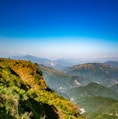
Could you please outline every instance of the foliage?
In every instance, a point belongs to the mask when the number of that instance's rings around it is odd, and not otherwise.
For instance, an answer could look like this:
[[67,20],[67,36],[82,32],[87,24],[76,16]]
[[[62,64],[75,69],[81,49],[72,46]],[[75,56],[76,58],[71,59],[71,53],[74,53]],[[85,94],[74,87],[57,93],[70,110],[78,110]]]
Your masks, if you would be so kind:
[[0,118],[3,119],[64,119],[67,117],[74,119],[83,119],[79,114],[77,111],[78,107],[77,107],[70,102],[61,97],[57,95],[47,87],[45,82],[43,78],[41,70],[37,69],[35,64],[31,64],[33,63],[27,61],[13,60],[5,59],[1,58],[0,61]]

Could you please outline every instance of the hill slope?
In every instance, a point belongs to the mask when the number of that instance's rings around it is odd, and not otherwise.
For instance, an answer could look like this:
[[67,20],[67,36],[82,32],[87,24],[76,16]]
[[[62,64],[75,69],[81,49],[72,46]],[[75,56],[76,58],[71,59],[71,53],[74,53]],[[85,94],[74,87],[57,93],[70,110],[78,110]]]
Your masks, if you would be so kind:
[[91,83],[86,86],[81,86],[76,88],[72,88],[72,89],[66,91],[66,95],[67,93],[70,98],[74,98],[75,102],[78,102],[79,99],[86,97],[100,96],[104,97],[113,98],[117,100],[118,100],[118,93],[117,93],[110,89],[99,84],[93,83]]
[[12,118],[21,119],[47,119],[64,119],[68,118],[77,119],[84,119],[78,114],[77,109],[79,108],[75,106],[70,102],[57,95],[52,91],[48,88],[44,80],[43,79],[41,70],[37,69],[35,65],[30,62],[27,61],[13,60],[4,59],[0,58],[0,118],[3,119],[14,119]]
[[87,97],[80,100],[79,99],[79,103],[86,111],[87,112],[83,115],[86,115],[87,119],[117,119],[118,117],[118,111],[117,113],[118,109],[118,101],[110,98],[100,97],[101,96],[97,96],[95,97]]
[[79,82],[84,79],[82,78],[84,77],[75,76],[71,76],[60,71],[52,68],[47,67],[41,64],[37,64],[37,67],[42,70],[44,79],[45,79],[47,85],[53,89],[62,91],[62,90],[74,87],[76,87],[81,84]]
[[118,83],[118,69],[105,64],[99,63],[86,63],[88,64],[83,64],[74,66],[68,69],[66,72],[67,73],[74,76],[81,76],[85,78],[86,80],[85,84],[92,82],[96,82],[106,86],[110,86]]
[[[69,98],[70,96],[70,100],[71,100],[77,104],[81,105],[81,108],[84,109],[84,112],[82,112],[85,117],[87,117],[87,119],[116,119],[118,118],[116,112],[118,109],[118,93],[117,93],[114,91],[106,87],[99,84],[93,83],[91,83],[85,86],[82,86],[68,90],[65,92],[68,96]],[[81,113],[81,110],[80,111]]]

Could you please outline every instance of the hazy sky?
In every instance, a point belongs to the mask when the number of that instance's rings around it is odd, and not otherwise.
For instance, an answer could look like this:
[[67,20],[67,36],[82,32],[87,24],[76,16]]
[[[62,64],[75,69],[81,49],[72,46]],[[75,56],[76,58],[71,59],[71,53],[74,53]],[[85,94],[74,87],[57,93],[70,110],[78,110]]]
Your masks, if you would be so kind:
[[118,0],[0,0],[0,57],[6,56],[17,55],[25,55],[30,54],[35,56],[49,58],[53,59],[62,58],[77,58],[81,57],[85,58],[90,57],[105,57],[118,56]]

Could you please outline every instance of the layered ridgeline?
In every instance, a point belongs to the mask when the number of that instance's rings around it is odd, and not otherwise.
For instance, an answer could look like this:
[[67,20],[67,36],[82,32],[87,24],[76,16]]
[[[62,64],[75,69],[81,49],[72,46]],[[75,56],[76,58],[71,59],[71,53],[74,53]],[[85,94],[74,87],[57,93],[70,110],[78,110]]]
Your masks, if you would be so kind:
[[80,104],[82,109],[81,112],[81,113],[87,117],[87,119],[117,119],[118,117],[118,68],[115,67],[107,64],[97,63],[86,63],[88,64],[83,64],[74,66],[68,69],[67,69],[66,73],[73,76],[82,76],[84,80],[80,82],[79,82],[81,86],[74,88],[69,89],[71,90],[66,90],[65,94],[66,93],[67,94],[71,101],[75,102],[76,104]]
[[34,63],[42,64],[48,67],[54,68],[60,70],[66,69],[64,68],[67,67],[71,66],[75,64],[74,61],[62,60],[64,59],[56,60],[52,60],[45,58],[41,58],[30,55],[26,55],[24,56],[12,56],[9,58],[14,59],[25,60],[30,61]]
[[12,118],[21,119],[67,119],[71,118],[72,119],[84,119],[79,115],[78,111],[78,107],[72,104],[72,103],[57,95],[47,87],[45,82],[43,79],[42,75],[42,71],[36,68],[36,65],[28,61],[13,60],[5,59],[0,58],[0,118],[3,119],[14,119]]
[[86,63],[88,64],[83,64],[74,66],[68,69],[67,69],[66,73],[73,76],[80,76],[84,77],[85,81],[84,79],[81,83],[83,82],[84,85],[85,83],[85,85],[92,82],[99,83],[105,86],[112,86],[116,84],[118,84],[118,68],[113,67],[109,65],[100,63]]

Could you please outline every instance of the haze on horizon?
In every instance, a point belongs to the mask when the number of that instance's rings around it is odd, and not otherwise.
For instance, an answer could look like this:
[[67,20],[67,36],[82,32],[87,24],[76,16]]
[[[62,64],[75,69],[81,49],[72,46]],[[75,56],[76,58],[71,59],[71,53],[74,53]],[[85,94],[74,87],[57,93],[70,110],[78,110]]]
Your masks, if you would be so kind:
[[0,57],[12,56],[17,55],[27,55],[29,54],[34,56],[52,59],[69,58],[75,59],[82,58],[91,58],[114,57],[118,57],[118,1],[116,0],[57,0],[16,0],[0,0],[0,17],[1,15],[0,24]]

